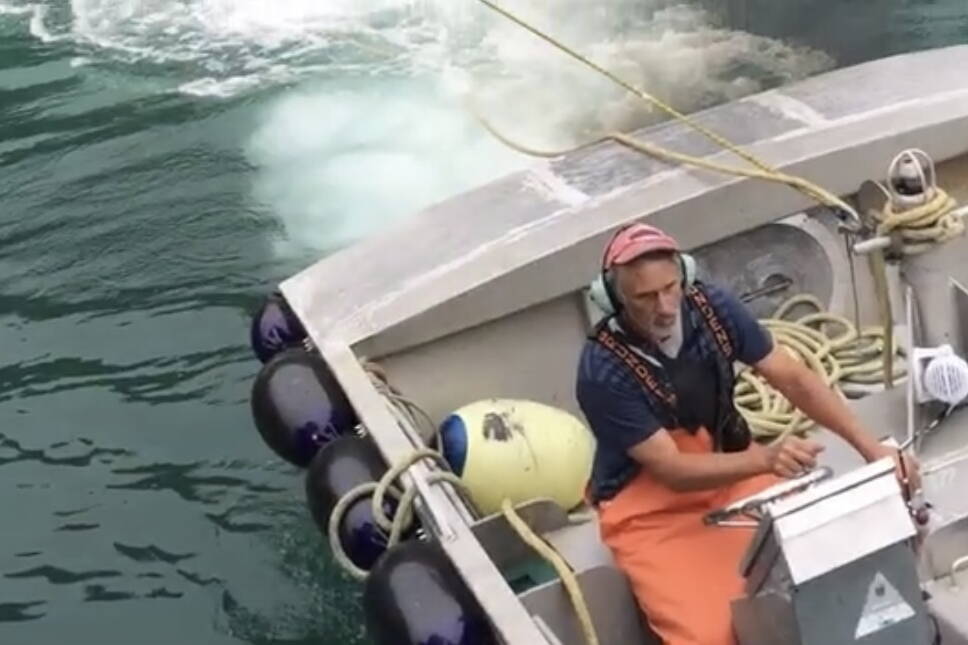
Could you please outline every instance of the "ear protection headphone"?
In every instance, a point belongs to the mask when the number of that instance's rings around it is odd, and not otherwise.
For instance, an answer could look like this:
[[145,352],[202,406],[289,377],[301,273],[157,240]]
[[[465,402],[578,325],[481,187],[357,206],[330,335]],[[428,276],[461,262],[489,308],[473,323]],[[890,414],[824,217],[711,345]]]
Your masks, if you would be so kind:
[[[599,274],[590,286],[590,297],[600,309],[608,315],[617,314],[623,309],[614,284],[614,273],[605,266],[608,250],[620,234],[634,224],[628,224],[618,229],[605,247]],[[680,251],[675,253],[682,278],[681,286],[683,291],[696,281],[697,268],[695,259],[692,255]]]

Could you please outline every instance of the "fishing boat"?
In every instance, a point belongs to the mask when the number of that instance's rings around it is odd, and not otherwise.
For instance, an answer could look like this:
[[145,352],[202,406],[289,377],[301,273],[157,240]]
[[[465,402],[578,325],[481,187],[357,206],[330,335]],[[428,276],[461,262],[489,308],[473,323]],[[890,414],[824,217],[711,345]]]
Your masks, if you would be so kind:
[[[606,312],[596,294],[603,246],[618,227],[637,221],[653,223],[677,238],[695,260],[697,274],[735,291],[779,338],[788,320],[825,375],[878,438],[915,454],[921,465],[922,491],[906,490],[890,459],[865,465],[834,433],[811,424],[751,385],[735,396],[763,442],[794,430],[826,444],[819,469],[707,516],[725,532],[741,523],[757,531],[741,566],[746,591],[731,607],[740,644],[968,644],[968,412],[960,407],[968,392],[968,244],[962,224],[968,193],[968,45],[888,57],[831,72],[630,133],[629,137],[689,156],[684,160],[656,157],[612,138],[549,158],[441,202],[308,267],[280,283],[253,319],[252,344],[263,364],[252,390],[256,426],[277,456],[306,469],[307,504],[333,554],[360,580],[368,634],[376,644],[658,644],[582,499],[593,443],[573,394],[577,362],[584,339]],[[738,166],[745,163],[705,133],[712,130],[780,176],[806,178],[846,206],[778,181],[715,171],[692,161]],[[818,302],[820,324],[778,312],[799,303]],[[835,350],[870,334],[867,359]]]

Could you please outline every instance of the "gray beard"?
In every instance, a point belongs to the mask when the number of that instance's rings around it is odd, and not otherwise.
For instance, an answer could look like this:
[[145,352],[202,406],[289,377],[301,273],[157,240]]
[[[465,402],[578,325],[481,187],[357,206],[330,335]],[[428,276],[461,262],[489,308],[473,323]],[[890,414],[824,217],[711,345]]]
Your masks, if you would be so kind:
[[668,331],[669,335],[664,338],[656,339],[656,344],[662,352],[670,358],[676,358],[681,348],[683,341],[683,333],[681,316],[681,312],[676,314],[676,319]]

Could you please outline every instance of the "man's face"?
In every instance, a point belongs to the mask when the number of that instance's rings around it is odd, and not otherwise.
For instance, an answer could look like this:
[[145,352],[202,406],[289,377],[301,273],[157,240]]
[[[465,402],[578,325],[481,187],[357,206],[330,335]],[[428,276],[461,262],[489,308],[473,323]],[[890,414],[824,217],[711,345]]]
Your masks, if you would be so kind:
[[639,260],[615,268],[616,287],[620,298],[624,305],[626,314],[638,328],[652,340],[657,342],[673,334],[674,325],[678,323],[682,293],[681,282],[682,278],[678,263],[673,259],[661,258]]

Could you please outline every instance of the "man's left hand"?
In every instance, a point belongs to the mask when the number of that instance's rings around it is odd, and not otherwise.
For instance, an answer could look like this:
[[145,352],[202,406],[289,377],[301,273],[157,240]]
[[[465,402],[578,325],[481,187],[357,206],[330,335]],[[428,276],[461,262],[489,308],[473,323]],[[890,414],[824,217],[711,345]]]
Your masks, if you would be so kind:
[[920,464],[914,456],[889,446],[879,444],[877,449],[868,459],[869,463],[888,456],[894,459],[896,467],[896,473],[899,481],[904,488],[907,495],[921,489]]

